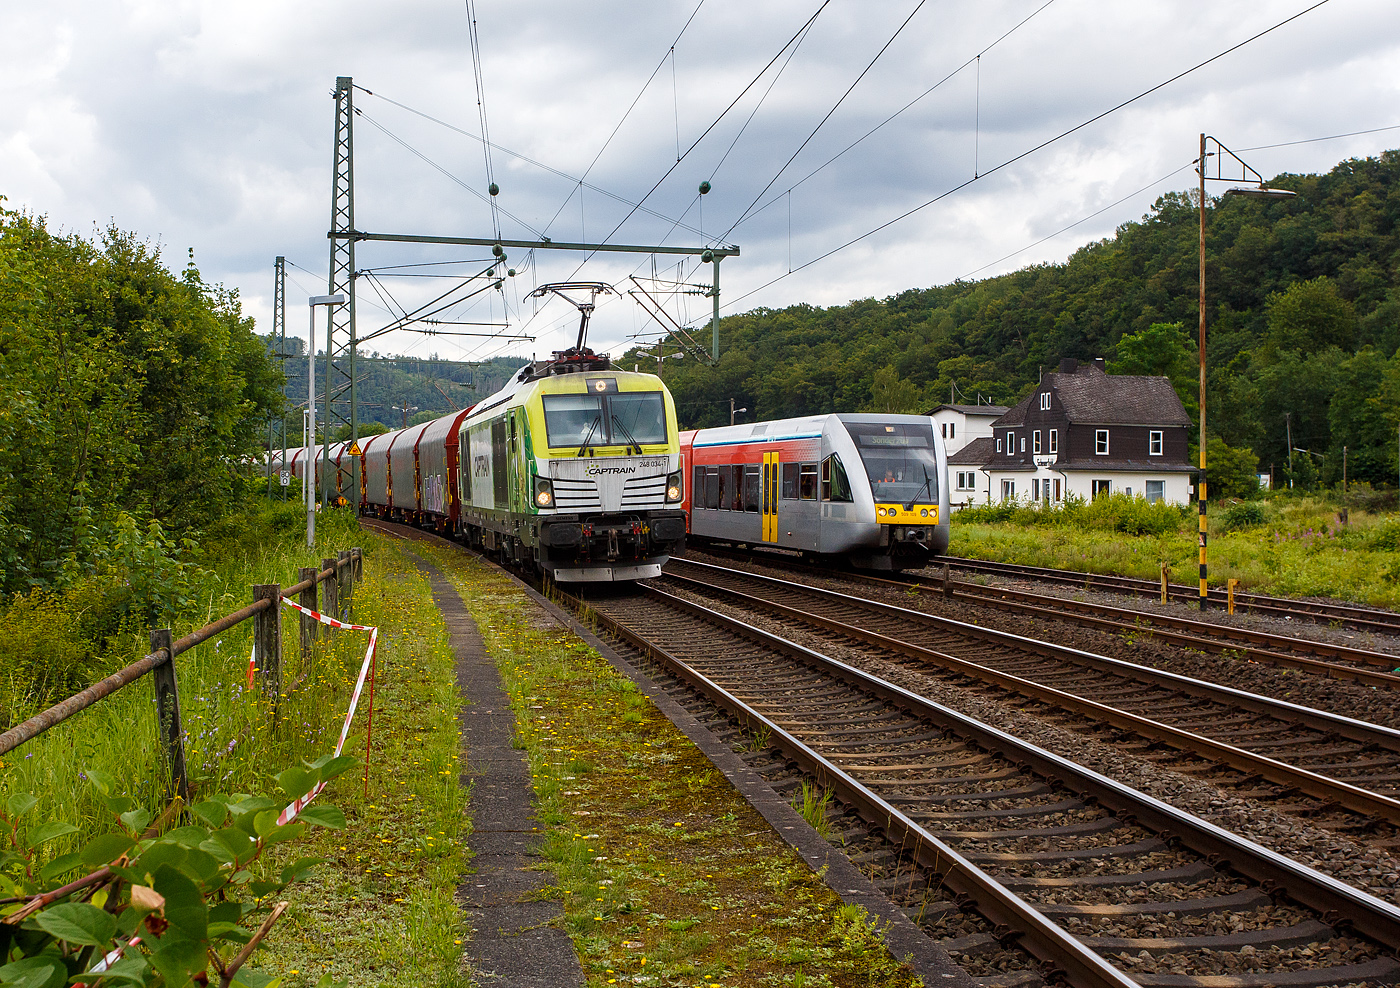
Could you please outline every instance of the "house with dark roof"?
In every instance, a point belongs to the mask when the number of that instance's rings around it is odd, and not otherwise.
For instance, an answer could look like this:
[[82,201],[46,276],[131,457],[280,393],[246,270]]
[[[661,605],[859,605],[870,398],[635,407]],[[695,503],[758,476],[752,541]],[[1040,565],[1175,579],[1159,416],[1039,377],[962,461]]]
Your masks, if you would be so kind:
[[[1167,377],[1106,374],[1102,359],[1084,363],[1065,358],[1056,373],[1045,374],[1037,388],[993,423],[991,443],[980,467],[988,476],[991,498],[1059,502],[1071,494],[1086,498],[1117,492],[1176,503],[1188,503],[1192,489],[1188,447],[1190,419]],[[950,456],[949,473],[957,471]]]
[[969,503],[983,503],[990,499],[989,476],[978,468],[990,458],[994,422],[1008,411],[1007,406],[982,404],[950,404],[939,405],[927,412],[944,442],[948,454],[950,491],[950,506],[955,510]]

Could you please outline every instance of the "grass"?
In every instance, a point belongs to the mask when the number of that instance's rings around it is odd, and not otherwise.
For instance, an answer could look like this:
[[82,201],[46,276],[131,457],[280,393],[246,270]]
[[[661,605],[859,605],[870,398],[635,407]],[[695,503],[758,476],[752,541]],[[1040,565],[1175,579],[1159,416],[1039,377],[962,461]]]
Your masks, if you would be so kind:
[[[1400,606],[1400,517],[1351,509],[1347,523],[1340,522],[1336,506],[1322,497],[1279,497],[1242,506],[1210,505],[1208,559],[1211,585],[1225,587],[1227,579],[1238,579],[1242,588],[1264,593],[1297,596],[1325,596],[1379,606]],[[1183,516],[1181,523],[1159,534],[1132,534],[1054,518],[1026,520],[1019,510],[1003,521],[964,521],[954,512],[950,552],[967,557],[1158,579],[1162,561],[1167,563],[1175,582],[1194,583],[1197,566],[1196,515]]]
[[841,902],[655,706],[581,639],[550,622],[539,621],[513,585],[497,572],[454,550],[414,546],[449,573],[471,610],[501,671],[517,718],[517,742],[529,759],[536,811],[543,829],[542,855],[555,883],[543,895],[559,901],[589,985],[646,984],[662,986],[909,986],[919,982],[890,958],[870,916]]
[[[350,826],[339,832],[316,830],[287,849],[287,856],[321,856],[329,861],[310,882],[288,889],[294,905],[269,937],[269,950],[255,958],[258,968],[287,973],[287,988],[313,984],[326,970],[356,985],[465,985],[460,968],[461,943],[467,934],[453,894],[465,866],[465,794],[458,780],[457,702],[452,657],[426,582],[390,542],[359,530],[351,514],[331,511],[319,519],[316,550],[282,520],[285,508],[246,518],[210,547],[201,606],[184,614],[174,629],[175,637],[250,602],[252,583],[297,583],[296,569],[356,544],[365,548],[364,579],[355,588],[354,620],[381,627],[369,796],[357,770],[337,779],[322,797],[345,810]],[[306,663],[298,656],[298,624],[288,609],[283,616],[283,699],[275,726],[269,700],[245,685],[253,625],[249,621],[176,659],[190,781],[198,793],[273,791],[272,777],[283,768],[332,749],[364,654],[367,634],[343,631],[317,645]],[[166,802],[156,740],[151,679],[147,676],[0,758],[0,797],[26,791],[40,798],[35,818],[72,823],[79,831],[44,847],[50,858],[74,849],[109,826],[85,779],[85,771],[99,768],[125,783],[127,793],[157,814]],[[130,634],[104,651],[102,663],[115,669],[147,651],[144,636]],[[364,757],[364,700],[345,753]]]

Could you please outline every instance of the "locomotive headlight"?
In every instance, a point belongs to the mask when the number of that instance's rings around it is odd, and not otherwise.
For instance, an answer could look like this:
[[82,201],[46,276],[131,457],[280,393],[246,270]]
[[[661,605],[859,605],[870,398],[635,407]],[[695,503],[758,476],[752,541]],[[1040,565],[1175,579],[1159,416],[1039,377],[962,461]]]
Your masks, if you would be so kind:
[[682,500],[681,476],[678,472],[669,475],[667,479],[666,498],[667,503],[675,503]]
[[540,477],[535,478],[535,502],[538,507],[545,508],[552,507],[554,501],[551,482],[548,478]]
[[926,518],[927,516],[928,518],[928,510],[926,509],[921,509],[921,516]]

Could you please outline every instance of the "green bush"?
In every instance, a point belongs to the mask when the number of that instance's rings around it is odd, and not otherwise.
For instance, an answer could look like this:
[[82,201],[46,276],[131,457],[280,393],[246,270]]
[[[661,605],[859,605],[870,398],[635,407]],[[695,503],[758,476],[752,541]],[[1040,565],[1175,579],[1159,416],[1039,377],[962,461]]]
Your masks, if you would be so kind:
[[1005,501],[967,507],[953,514],[953,519],[960,523],[1007,523],[1023,526],[1056,526],[1117,532],[1136,535],[1161,535],[1177,531],[1190,513],[1189,507],[1170,504],[1164,501],[1148,502],[1143,497],[1112,493],[1088,501],[1071,494],[1062,504],[1053,506],[1024,501]]
[[1228,506],[1223,513],[1223,520],[1226,530],[1236,531],[1263,525],[1266,521],[1266,513],[1264,507],[1260,503],[1252,501],[1245,501]]
[[[32,794],[12,793],[0,808],[0,886],[9,916],[24,908],[26,919],[0,925],[0,984],[28,988],[57,988],[70,982],[184,988],[211,983],[261,988],[278,980],[235,959],[261,925],[271,925],[274,899],[291,884],[303,880],[325,859],[297,858],[279,869],[273,862],[277,845],[300,838],[309,824],[343,830],[345,814],[327,802],[309,804],[292,823],[277,824],[280,808],[348,769],[356,759],[327,755],[300,768],[290,768],[275,778],[280,791],[273,797],[215,794],[190,806],[184,824],[154,837],[148,830],[153,814],[119,791],[115,780],[95,770],[85,773],[113,826],[77,850],[48,860],[44,845],[77,832],[71,823],[30,819],[38,801]],[[88,884],[46,902],[39,897],[69,883],[76,873]],[[329,975],[319,985],[330,988]]]

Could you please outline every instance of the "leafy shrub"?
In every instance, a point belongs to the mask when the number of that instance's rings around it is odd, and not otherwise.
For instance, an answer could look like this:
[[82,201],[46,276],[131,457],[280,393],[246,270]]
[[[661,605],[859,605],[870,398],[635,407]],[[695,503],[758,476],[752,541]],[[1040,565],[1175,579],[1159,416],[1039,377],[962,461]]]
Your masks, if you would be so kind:
[[1259,526],[1264,524],[1266,520],[1265,508],[1259,503],[1251,500],[1230,505],[1224,512],[1222,516],[1226,530],[1240,530]]
[[1378,551],[1395,552],[1400,551],[1400,518],[1392,517],[1374,527],[1368,535],[1366,540],[1369,548]]
[[66,596],[35,589],[25,596],[18,596],[0,614],[0,684],[0,728],[6,729],[57,699],[87,685],[93,673],[93,643],[84,635],[81,615]]
[[[38,802],[31,794],[12,794],[0,811],[0,891],[11,900],[4,913],[26,912],[24,921],[0,925],[0,985],[30,988],[58,988],[70,982],[177,988],[210,984],[264,988],[275,979],[235,962],[236,955],[272,917],[274,898],[290,885],[305,878],[323,859],[299,858],[277,870],[268,859],[275,846],[299,838],[309,824],[343,829],[344,814],[326,802],[309,805],[289,825],[276,823],[281,807],[349,768],[355,759],[327,755],[303,768],[290,768],[277,777],[282,798],[219,794],[189,806],[187,823],[157,837],[147,835],[153,816],[128,796],[115,794],[116,782],[98,771],[86,773],[117,827],[96,837],[79,850],[43,863],[42,846],[77,831],[71,823],[26,821]],[[69,884],[75,871],[89,883],[47,902],[39,896]]]
[[953,519],[959,522],[976,523],[1007,523],[1024,526],[1045,525],[1112,531],[1136,535],[1161,535],[1179,530],[1190,509],[1162,501],[1148,503],[1144,497],[1113,493],[1088,501],[1072,494],[1059,506],[1037,505],[1031,502],[1007,501],[971,506],[954,513]]

